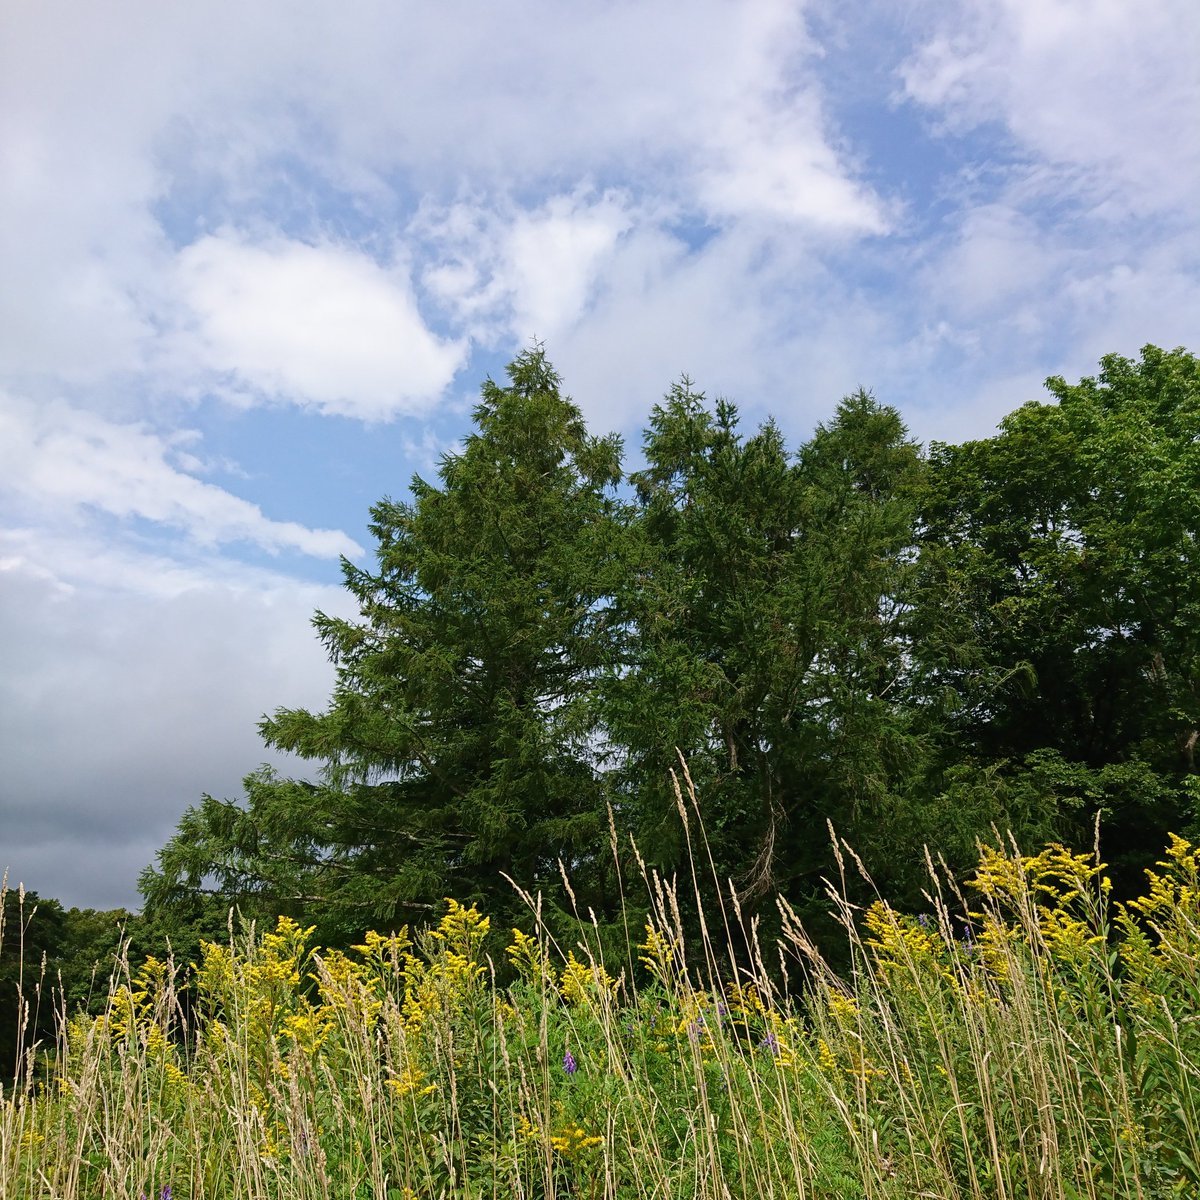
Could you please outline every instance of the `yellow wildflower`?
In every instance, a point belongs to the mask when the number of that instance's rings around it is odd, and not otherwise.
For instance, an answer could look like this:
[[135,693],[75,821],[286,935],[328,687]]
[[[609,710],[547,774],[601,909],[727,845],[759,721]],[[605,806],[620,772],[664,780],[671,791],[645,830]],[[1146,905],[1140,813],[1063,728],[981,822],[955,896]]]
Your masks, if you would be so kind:
[[490,929],[490,919],[481,915],[474,905],[468,908],[452,898],[445,898],[448,910],[441,920],[437,929],[431,932],[430,937],[441,942],[464,958],[473,959]]
[[[1036,856],[1028,857],[1011,856],[991,847],[982,847],[979,866],[971,882],[972,887],[986,897],[1015,901],[1030,893],[1048,898],[1058,907],[1064,907],[1084,894],[1104,869],[1105,864],[1095,862],[1089,855],[1072,853],[1061,844],[1053,843]],[[1100,879],[1101,890],[1107,890],[1105,881]]]
[[285,1016],[283,1023],[283,1033],[299,1051],[310,1056],[317,1052],[326,1039],[330,1031],[330,1024],[319,1019],[318,1013],[310,1009]]
[[828,1074],[835,1074],[839,1069],[837,1059],[825,1038],[817,1038],[817,1056],[820,1067]]
[[560,975],[560,989],[564,998],[572,1005],[584,1005],[592,1003],[599,997],[610,997],[617,985],[601,964],[586,964],[578,962],[573,951],[568,953],[568,960]]
[[506,950],[506,954],[522,978],[535,983],[548,983],[551,978],[551,970],[545,949],[537,939],[514,927],[512,931],[513,940]]
[[565,1158],[574,1158],[591,1149],[602,1146],[605,1142],[602,1137],[588,1134],[582,1126],[568,1124],[550,1138],[551,1149]]
[[830,990],[827,1001],[827,1007],[830,1015],[838,1027],[844,1029],[857,1024],[859,1016],[859,1009],[857,1000],[852,996],[837,990]]
[[398,1076],[386,1079],[385,1083],[397,1096],[404,1096],[414,1094],[421,1096],[427,1096],[433,1094],[437,1089],[437,1084],[427,1082],[427,1076],[417,1067],[410,1065]]
[[642,951],[638,958],[659,981],[668,984],[675,977],[681,956],[681,947],[677,939],[667,937],[648,921],[645,926],[645,940],[636,947]]

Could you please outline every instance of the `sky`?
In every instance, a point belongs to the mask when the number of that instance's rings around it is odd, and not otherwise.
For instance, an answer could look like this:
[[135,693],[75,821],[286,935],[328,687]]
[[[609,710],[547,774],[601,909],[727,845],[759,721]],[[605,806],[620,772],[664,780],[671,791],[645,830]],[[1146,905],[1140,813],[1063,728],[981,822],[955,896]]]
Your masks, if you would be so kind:
[[1077,380],[1110,351],[1134,357],[1144,343],[1200,349],[1200,11],[1193,0],[917,0],[485,2],[210,3],[13,1],[0,17],[0,871],[67,906],[138,906],[136,879],[201,794],[238,797],[243,776],[265,761],[310,778],[316,767],[272,756],[258,740],[256,721],[278,707],[324,707],[334,675],[308,624],[315,609],[352,616],[339,562],[371,563],[368,506],[387,495],[398,499],[467,433],[480,382],[537,339],[596,433],[621,432],[634,462],[649,409],[684,372],[710,396],[736,400],[748,428],[772,414],[795,447],[859,385],[900,410],[919,440],[983,437],[1055,373]]

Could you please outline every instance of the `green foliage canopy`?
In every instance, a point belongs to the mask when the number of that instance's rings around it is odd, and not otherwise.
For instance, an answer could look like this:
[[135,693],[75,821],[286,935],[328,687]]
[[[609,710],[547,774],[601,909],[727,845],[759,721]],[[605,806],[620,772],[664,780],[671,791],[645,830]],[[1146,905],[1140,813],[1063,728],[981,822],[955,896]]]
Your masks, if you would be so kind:
[[666,780],[676,748],[689,761],[719,875],[733,878],[747,904],[780,889],[817,891],[828,860],[827,819],[848,832],[870,813],[882,817],[896,776],[914,748],[903,709],[903,621],[914,501],[922,463],[897,414],[861,392],[844,400],[833,419],[793,458],[773,422],[743,439],[735,406],[722,400],[711,410],[685,380],[653,412],[645,444],[647,467],[633,477],[641,507],[640,530],[649,568],[626,585],[629,622],[638,632],[636,666],[614,686],[613,733],[626,752],[626,789],[636,800],[638,831],[658,861],[675,861],[684,851]]
[[319,783],[283,779],[267,769],[248,777],[246,805],[208,797],[188,814],[142,885],[151,905],[208,887],[246,906],[286,911],[289,904],[341,915],[349,927],[397,920],[449,894],[464,901],[486,900],[494,913],[512,906],[513,893],[503,874],[535,889],[557,879],[559,859],[578,882],[582,902],[600,902],[606,879],[599,845],[608,846],[596,680],[618,662],[625,634],[609,603],[624,570],[621,509],[615,497],[622,451],[617,437],[592,438],[539,347],[510,364],[508,387],[486,382],[464,447],[442,459],[437,486],[415,477],[410,503],[385,500],[372,509],[377,565],[370,572],[344,562],[344,577],[362,615],[354,622],[318,613],[313,624],[337,668],[337,686],[326,712],[281,709],[260,725],[266,744],[323,764]]
[[831,867],[827,823],[858,848],[881,884],[918,904],[927,843],[965,867],[995,826],[1033,845],[1055,836],[1089,844],[1093,817],[1102,815],[1127,884],[1172,831],[1193,823],[1200,719],[1200,367],[1189,353],[1145,348],[1138,363],[1110,355],[1097,379],[1048,381],[1053,400],[1017,409],[994,437],[920,452],[896,412],[858,391],[794,453],[771,421],[746,437],[732,402],[709,404],[685,377],[651,412],[642,467],[623,495],[619,439],[591,437],[540,347],[518,356],[505,387],[487,381],[464,447],[443,459],[436,484],[414,478],[408,503],[385,500],[374,508],[375,569],[343,565],[358,620],[316,614],[315,627],[338,671],[326,711],[280,709],[260,726],[267,744],[320,764],[314,782],[262,770],[247,777],[245,802],[203,798],[141,881],[150,914],[186,915],[194,933],[222,904],[319,920],[326,939],[418,915],[445,896],[484,903],[500,919],[514,907],[510,883],[553,893],[565,868],[582,909],[613,915],[620,896],[608,834],[633,835],[650,864],[671,871],[700,850],[678,809],[669,776],[682,753],[696,782],[712,865],[752,910],[778,889],[813,912]]
[[1185,780],[1195,773],[1200,710],[1200,362],[1185,352],[1146,347],[1139,362],[1108,355],[1098,376],[1071,386],[1059,377],[1047,381],[1056,403],[1028,403],[1006,418],[995,438],[932,448],[921,548],[923,590],[915,641],[928,684],[954,697],[945,742],[947,753],[996,774],[1010,792],[1024,790],[1045,813],[1055,808],[1061,832],[1080,841],[1097,811],[1103,817],[1110,841],[1131,868],[1149,864],[1168,830],[1183,828],[1193,818]]

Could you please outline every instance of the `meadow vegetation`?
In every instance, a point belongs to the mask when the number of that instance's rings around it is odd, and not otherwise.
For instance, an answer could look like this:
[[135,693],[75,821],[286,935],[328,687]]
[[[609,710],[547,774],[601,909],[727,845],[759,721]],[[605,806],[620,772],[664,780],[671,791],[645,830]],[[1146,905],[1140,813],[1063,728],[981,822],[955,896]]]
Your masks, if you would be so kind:
[[[487,915],[451,899],[427,931],[371,933],[347,951],[313,946],[312,930],[287,917],[204,944],[197,962],[119,960],[100,1011],[62,1012],[57,1043],[31,1049],[0,1106],[0,1194],[7,1198],[340,1198],[531,1197],[826,1198],[1159,1197],[1195,1195],[1200,1182],[1200,848],[1174,837],[1138,899],[1116,903],[1099,859],[1053,844],[1032,857],[1000,843],[985,845],[962,891],[930,860],[924,911],[900,912],[883,898],[854,904],[843,877],[828,892],[847,939],[849,970],[834,973],[782,896],[779,939],[763,946],[752,928],[736,932],[737,900],[699,914],[700,887],[645,872],[650,914],[615,960],[604,958],[596,924],[580,919],[567,939],[551,935],[530,895],[524,928],[494,929]],[[849,847],[834,844],[843,876],[859,871]]]

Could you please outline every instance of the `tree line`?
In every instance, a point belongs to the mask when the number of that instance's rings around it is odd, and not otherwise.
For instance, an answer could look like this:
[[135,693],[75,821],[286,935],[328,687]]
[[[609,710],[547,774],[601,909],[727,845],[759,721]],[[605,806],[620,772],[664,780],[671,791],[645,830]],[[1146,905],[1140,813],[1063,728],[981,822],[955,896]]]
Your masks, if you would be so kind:
[[312,761],[311,779],[251,774],[243,801],[204,797],[140,881],[149,910],[184,909],[198,900],[315,914],[333,932],[414,919],[448,895],[505,913],[515,905],[511,881],[562,899],[564,870],[581,911],[614,913],[634,840],[644,861],[667,873],[681,866],[694,833],[680,812],[670,773],[686,762],[715,872],[751,910],[781,890],[797,903],[816,899],[830,867],[829,823],[894,894],[922,886],[924,846],[964,863],[995,827],[1033,845],[1051,838],[1089,844],[1099,815],[1106,858],[1135,875],[1193,815],[1200,716],[1200,364],[1183,350],[1104,358],[1097,378],[1047,381],[1052,400],[1019,407],[993,437],[921,450],[896,412],[860,390],[803,444],[792,450],[773,421],[744,434],[733,402],[710,402],[684,378],[650,412],[639,470],[625,475],[619,438],[591,435],[540,346],[511,363],[506,384],[486,381],[463,448],[444,457],[434,482],[413,478],[408,498],[373,507],[374,566],[342,565],[360,617],[313,619],[338,675],[326,710],[279,709],[259,726],[266,744]]
[[[1200,699],[1200,363],[1189,352],[1145,347],[1137,361],[1108,355],[1095,378],[1047,381],[1050,399],[1020,406],[990,438],[920,447],[895,410],[858,391],[795,449],[772,421],[745,433],[733,402],[709,400],[684,378],[650,412],[639,471],[625,472],[620,438],[591,435],[541,347],[530,347],[508,367],[506,383],[484,382],[469,436],[428,481],[415,476],[405,500],[384,499],[372,509],[373,565],[342,564],[357,619],[315,614],[314,628],[336,668],[336,686],[324,711],[280,708],[259,725],[265,743],[311,762],[306,779],[261,769],[246,777],[244,798],[202,797],[141,879],[143,926],[171,934],[178,945],[224,923],[231,905],[249,917],[286,913],[316,924],[325,942],[341,943],[367,929],[418,923],[446,896],[481,904],[501,922],[523,907],[512,885],[613,922],[642,867],[668,875],[698,860],[743,911],[769,918],[778,891],[820,925],[823,880],[833,871],[829,827],[854,848],[887,894],[920,903],[926,845],[954,867],[974,861],[976,841],[1010,833],[1029,848],[1053,839],[1090,847],[1096,823],[1118,887],[1136,887],[1170,832],[1195,830]],[[680,804],[673,778],[687,765],[699,811]]]

